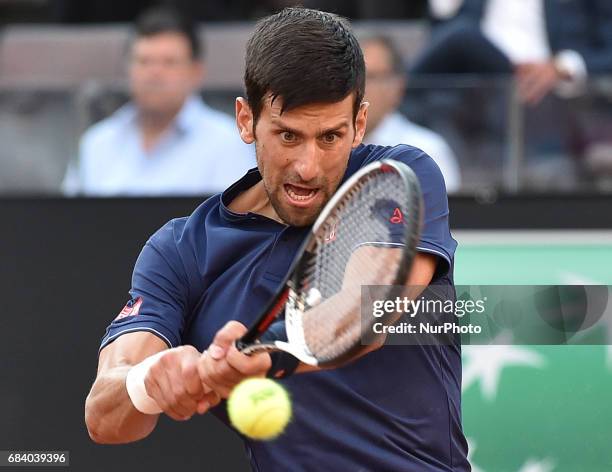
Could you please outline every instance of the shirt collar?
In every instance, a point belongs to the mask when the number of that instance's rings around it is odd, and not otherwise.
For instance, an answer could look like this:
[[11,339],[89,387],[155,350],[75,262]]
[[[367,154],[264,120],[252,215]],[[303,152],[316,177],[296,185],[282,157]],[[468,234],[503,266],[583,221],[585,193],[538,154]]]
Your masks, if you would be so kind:
[[226,219],[232,221],[236,221],[252,219],[255,214],[247,213],[237,213],[229,209],[229,204],[241,193],[247,190],[259,182],[262,178],[258,168],[252,168],[241,178],[221,193],[220,206],[222,216]]
[[276,230],[288,227],[287,226],[265,216],[253,212],[243,213],[238,213],[230,210],[228,206],[233,199],[259,182],[262,178],[257,166],[247,172],[243,177],[233,184],[221,194],[220,203],[220,211],[222,218],[229,222],[240,223],[252,223],[260,227],[269,225],[272,229]]

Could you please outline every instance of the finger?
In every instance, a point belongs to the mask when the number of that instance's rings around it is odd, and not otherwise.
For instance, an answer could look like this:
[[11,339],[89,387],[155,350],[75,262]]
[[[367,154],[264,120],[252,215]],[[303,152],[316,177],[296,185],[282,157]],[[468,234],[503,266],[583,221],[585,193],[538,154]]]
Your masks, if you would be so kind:
[[549,64],[546,64],[538,66],[534,66],[524,70],[524,72],[519,78],[519,94],[523,102],[532,105],[538,104],[550,91],[554,86],[559,78],[555,68]]
[[185,358],[192,358],[194,363],[199,356],[199,352],[192,356],[188,349],[179,348],[159,359],[158,363],[152,366],[150,371],[156,380],[161,396],[161,402],[159,405],[166,413],[174,419],[183,420],[190,418],[195,412],[197,407],[197,402],[186,392],[182,369],[182,364]]
[[530,105],[537,105],[550,91],[554,85],[556,81],[553,77],[547,76],[549,77],[543,77],[537,81],[533,84],[530,96]]
[[147,392],[149,388],[155,400],[164,413],[177,421],[183,421],[189,418],[190,415],[185,414],[177,409],[175,403],[174,394],[172,390],[170,382],[166,373],[163,369],[154,365],[151,368],[150,372],[153,376],[150,380],[150,388],[147,384]]
[[533,74],[530,69],[525,67],[519,70],[517,76],[517,86],[520,96],[523,97],[530,86],[530,84],[533,79]]
[[231,389],[238,383],[245,379],[245,375],[228,364],[228,362],[224,359],[220,361],[215,361],[210,359],[207,369],[209,385],[216,391],[219,387],[223,387],[227,389]]
[[187,419],[191,417],[197,410],[197,399],[191,396],[187,390],[185,384],[185,380],[183,376],[183,373],[179,368],[168,372],[168,385],[171,392],[170,398],[172,409],[184,418]]
[[215,392],[213,391],[206,395],[206,400],[210,405],[212,407],[217,406],[221,401],[221,397]]
[[197,359],[188,358],[183,360],[182,371],[183,384],[187,394],[196,401],[202,399],[205,393],[204,386],[201,381],[198,371],[197,363]]
[[525,75],[519,80],[518,89],[520,99],[524,103],[530,103],[534,100],[534,95],[535,87],[537,87],[538,78],[532,75]]
[[537,78],[528,83],[524,90],[523,95],[523,101],[528,104],[532,106],[537,104],[543,97],[547,92],[548,88],[544,79],[542,78]]
[[204,356],[197,365],[201,380],[204,384],[224,398],[228,395],[232,388],[244,378],[242,374],[229,366],[225,360],[216,361],[209,356]]
[[240,322],[232,320],[227,323],[223,328],[217,332],[211,344],[207,350],[210,356],[214,359],[218,360],[224,357],[229,347],[238,339],[247,332],[247,328]]
[[221,400],[221,398],[216,392],[212,391],[207,393],[204,399],[200,400],[197,407],[197,413],[201,415],[207,412],[211,408],[219,404]]
[[264,352],[248,356],[237,350],[233,344],[229,349],[226,355],[227,364],[243,376],[256,376],[265,375],[271,367],[271,358],[269,353]]

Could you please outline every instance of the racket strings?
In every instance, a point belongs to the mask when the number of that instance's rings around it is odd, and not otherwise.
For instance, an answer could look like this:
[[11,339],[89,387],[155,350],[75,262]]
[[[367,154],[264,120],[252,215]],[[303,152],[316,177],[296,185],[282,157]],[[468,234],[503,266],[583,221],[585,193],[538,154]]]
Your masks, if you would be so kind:
[[[398,248],[404,238],[405,229],[401,219],[410,211],[405,206],[408,201],[407,189],[398,174],[390,172],[381,172],[373,175],[367,175],[355,185],[336,206],[319,230],[313,246],[309,250],[311,257],[305,267],[298,289],[306,308],[302,321],[306,344],[315,357],[323,361],[336,358],[360,343],[362,331],[360,299],[361,295],[361,285],[383,285],[393,283],[401,258],[401,252]],[[388,249],[381,251],[381,247]]]

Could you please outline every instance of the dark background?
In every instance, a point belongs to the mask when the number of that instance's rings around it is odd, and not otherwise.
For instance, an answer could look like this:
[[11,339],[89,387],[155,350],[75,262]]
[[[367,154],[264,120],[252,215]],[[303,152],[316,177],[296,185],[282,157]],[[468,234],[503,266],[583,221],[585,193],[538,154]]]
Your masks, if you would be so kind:
[[[125,446],[98,446],[89,440],[84,423],[84,400],[95,376],[98,344],[109,321],[120,311],[127,299],[132,267],[145,240],[170,218],[189,214],[203,199],[52,199],[21,198],[0,200],[0,245],[2,256],[0,267],[0,328],[3,336],[0,351],[0,450],[70,450],[72,470],[100,471],[115,470],[175,470],[178,465],[181,471],[224,470],[249,470],[241,441],[213,417],[198,417],[186,423],[176,423],[164,417],[149,439]],[[609,213],[609,198],[588,196],[562,197],[525,196],[511,197],[484,195],[477,198],[451,198],[451,224],[454,229],[561,228],[612,228],[612,218],[602,221],[602,216]]]

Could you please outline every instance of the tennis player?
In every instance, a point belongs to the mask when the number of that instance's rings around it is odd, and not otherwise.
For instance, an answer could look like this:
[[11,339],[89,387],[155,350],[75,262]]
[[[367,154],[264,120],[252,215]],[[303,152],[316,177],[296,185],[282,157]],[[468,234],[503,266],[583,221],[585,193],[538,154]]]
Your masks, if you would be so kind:
[[[244,441],[254,470],[265,471],[468,471],[467,445],[462,431],[460,401],[461,367],[460,346],[381,346],[343,368],[314,371],[286,353],[243,355],[232,346],[278,288],[310,226],[340,184],[364,165],[379,159],[396,159],[410,166],[419,178],[423,193],[425,216],[419,251],[408,281],[410,285],[452,284],[453,258],[456,245],[449,232],[447,196],[442,175],[433,160],[421,150],[407,145],[388,147],[360,144],[366,129],[368,103],[363,102],[365,76],[362,52],[348,24],[336,15],[307,9],[290,8],[260,21],[246,48],[245,97],[236,99],[236,120],[242,140],[256,144],[257,166],[225,191],[204,202],[191,216],[170,221],[148,240],[134,267],[130,300],[108,328],[100,346],[98,374],[86,402],[86,424],[93,440],[100,443],[125,443],[146,437],[154,428],[161,411],[177,421],[210,411],[228,424],[223,398],[246,376],[267,375],[277,378],[289,389],[294,405],[293,419],[283,435],[271,442]],[[231,159],[232,155],[220,155],[218,159]]]

